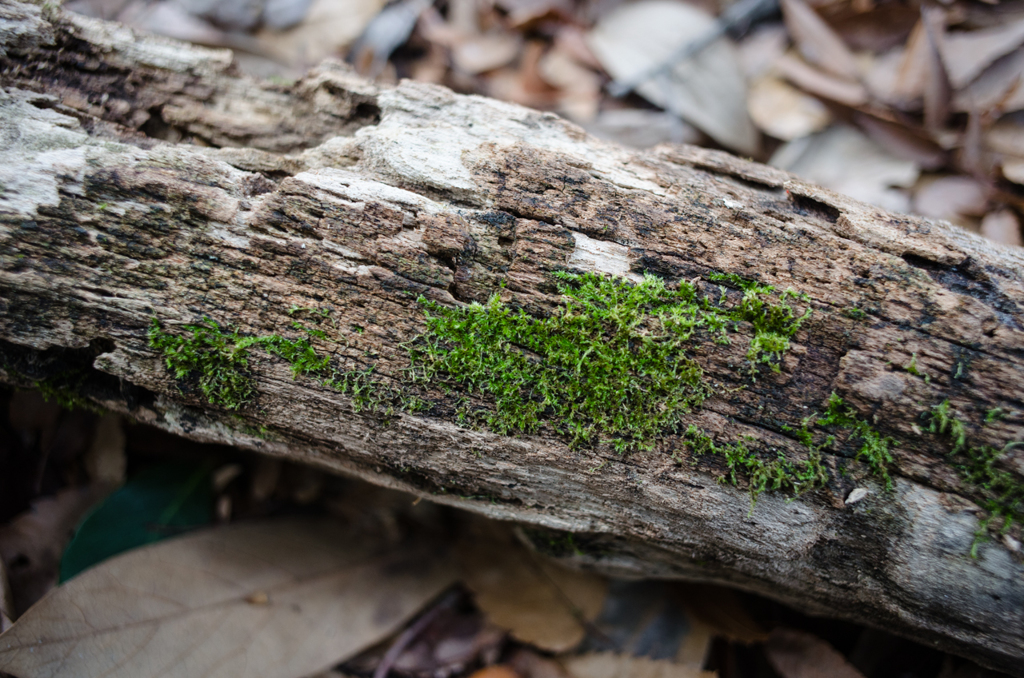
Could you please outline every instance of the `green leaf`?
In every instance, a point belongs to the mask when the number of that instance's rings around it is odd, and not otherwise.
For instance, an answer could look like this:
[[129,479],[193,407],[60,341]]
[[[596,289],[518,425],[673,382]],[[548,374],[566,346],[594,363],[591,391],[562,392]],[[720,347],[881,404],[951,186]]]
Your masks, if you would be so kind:
[[211,522],[213,497],[210,463],[169,463],[153,467],[140,473],[105,500],[85,518],[63,554],[60,571],[60,582],[66,581],[103,560],[130,549],[157,542]]

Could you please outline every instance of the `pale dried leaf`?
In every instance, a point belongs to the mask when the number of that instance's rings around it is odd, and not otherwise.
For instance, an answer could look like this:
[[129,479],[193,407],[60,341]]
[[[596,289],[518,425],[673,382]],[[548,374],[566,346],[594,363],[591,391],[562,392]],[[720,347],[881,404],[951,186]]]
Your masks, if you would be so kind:
[[1015,183],[1024,185],[1024,159],[1016,158],[1011,159],[1005,159],[1002,161],[1001,168],[1003,176],[1010,181]]
[[919,171],[914,162],[898,158],[855,129],[842,125],[834,125],[823,132],[787,143],[775,153],[769,163],[792,172],[821,185],[836,191],[892,211],[908,212],[910,204],[906,195],[891,187],[910,187],[916,181]]
[[496,0],[495,4],[506,10],[508,14],[508,19],[511,25],[518,28],[549,15],[559,15],[567,17],[571,16],[573,9],[572,0]]
[[984,144],[986,148],[997,153],[1024,158],[1024,126],[1010,120],[1005,120],[997,123],[984,133]]
[[738,45],[739,58],[742,69],[748,79],[752,80],[768,73],[774,65],[775,61],[785,53],[788,42],[788,36],[784,27],[780,22],[761,26],[743,39]]
[[600,112],[585,128],[588,132],[599,138],[635,148],[643,149],[652,147],[662,143],[681,143],[696,144],[701,138],[700,132],[671,113],[644,109],[611,109]]
[[538,65],[538,73],[548,84],[561,90],[558,100],[559,111],[575,122],[582,124],[594,119],[598,111],[601,82],[600,76],[596,73],[580,64],[566,51],[555,47],[546,53],[541,59]]
[[1024,19],[1002,26],[965,32],[951,32],[946,34],[941,46],[941,55],[952,86],[957,90],[968,84],[999,58],[1009,53],[1024,44]]
[[572,678],[714,678],[716,674],[666,660],[656,660],[645,657],[638,657],[608,653],[590,653],[571,658],[566,661],[566,667]]
[[597,575],[568,569],[526,548],[508,532],[495,526],[488,534],[463,541],[458,550],[465,583],[474,594],[477,605],[495,625],[508,629],[516,639],[548,651],[559,652],[569,650],[581,641],[585,633],[583,620],[592,620],[600,613],[607,591],[607,582]]
[[816,69],[806,63],[799,58],[792,55],[786,54],[776,60],[775,65],[778,72],[792,83],[809,93],[853,107],[857,107],[866,104],[868,100],[868,93],[865,87],[860,83],[844,79]]
[[829,124],[831,116],[827,108],[817,99],[801,92],[778,78],[766,76],[755,81],[751,88],[748,100],[748,108],[752,119],[763,131],[776,138],[788,141],[819,131]]
[[227,46],[230,40],[227,34],[204,19],[191,13],[185,8],[175,3],[167,2],[153,3],[138,1],[130,4],[120,15],[121,21],[135,28],[167,37],[210,46]]
[[765,645],[765,652],[772,666],[782,678],[864,678],[860,672],[847,662],[843,656],[830,645],[816,636],[800,631],[779,628],[773,631]]
[[858,113],[855,117],[856,124],[877,143],[898,157],[912,161],[925,170],[937,170],[947,163],[946,151],[930,140],[901,125]]
[[988,213],[981,222],[981,234],[989,239],[1002,244],[1018,246],[1024,245],[1022,237],[1019,219],[1015,213],[1008,209]]
[[916,190],[914,198],[914,211],[919,214],[933,218],[955,221],[964,216],[981,216],[988,210],[988,188],[977,180],[964,176],[947,176],[928,181]]
[[237,524],[195,533],[117,556],[82,574],[51,593],[0,638],[0,669],[16,675],[86,678],[208,677],[291,678],[322,671],[386,637],[455,580],[445,559],[433,551],[413,548],[382,554],[377,539],[355,538],[331,521],[299,519]]
[[876,97],[898,108],[905,110],[919,110],[927,82],[931,49],[923,22],[919,21],[912,31],[905,46],[896,48],[875,58],[865,76],[865,83]]
[[92,443],[83,460],[86,471],[94,483],[113,487],[124,483],[127,462],[125,455],[125,438],[120,415],[108,413],[98,421]]
[[518,34],[504,31],[495,31],[471,37],[462,41],[452,49],[452,58],[454,66],[465,73],[474,75],[499,68],[512,62],[520,52],[522,41]]
[[921,6],[922,22],[925,29],[926,42],[926,52],[925,85],[923,94],[924,104],[924,127],[929,130],[936,130],[943,127],[948,116],[952,93],[947,72],[941,58],[941,53],[945,39],[946,18],[944,10],[939,7]]
[[1019,49],[998,60],[971,83],[956,94],[953,101],[953,111],[964,112],[978,111],[988,113],[1007,113],[1024,109],[1024,49]]
[[385,0],[314,0],[303,21],[287,31],[261,30],[255,34],[256,43],[263,52],[273,55],[280,63],[299,68],[306,68],[317,64],[329,56],[337,56],[342,49],[350,45],[361,35],[368,24],[380,12]]
[[859,76],[859,69],[852,53],[839,36],[821,17],[802,0],[781,0],[783,15],[790,34],[805,59],[822,69],[847,80],[856,80]]
[[[735,47],[723,37],[692,58],[677,64],[670,70],[637,87],[636,91],[653,103],[683,118],[728,148],[750,155],[755,154],[760,146],[757,131],[749,117],[746,106],[746,82],[740,69]],[[671,0],[643,0],[614,9],[588,34],[588,44],[609,74],[619,81],[626,81],[664,62],[684,44],[704,35],[715,24],[712,17],[691,5]]]
[[0,528],[0,557],[8,566],[8,577],[16,594],[14,611],[17,616],[57,584],[61,556],[76,527],[85,515],[107,493],[107,488],[63,489],[52,497],[43,498],[33,502],[30,510],[16,517],[8,524]]

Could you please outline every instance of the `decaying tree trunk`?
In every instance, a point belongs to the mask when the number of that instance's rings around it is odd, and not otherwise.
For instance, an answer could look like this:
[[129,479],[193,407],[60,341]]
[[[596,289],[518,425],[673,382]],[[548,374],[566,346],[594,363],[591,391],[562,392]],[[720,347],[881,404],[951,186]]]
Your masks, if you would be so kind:
[[[1019,513],[1024,449],[1004,446],[1021,437],[1024,418],[1024,254],[924,219],[888,214],[763,166],[699,148],[669,146],[638,154],[598,142],[555,116],[415,83],[379,88],[329,62],[291,86],[255,83],[234,73],[230,55],[151,38],[49,7],[0,0],[0,379],[69,394],[194,439],[217,441],[303,461],[488,515],[531,525],[539,543],[577,565],[609,572],[726,582],[823,614],[897,631],[1024,676],[1024,580],[1019,525],[1004,522]],[[508,307],[551,318],[564,302],[552,273],[561,270],[690,282],[699,295],[734,308],[749,280],[807,294],[793,307],[812,309],[784,352],[751,369],[746,354],[754,325],[736,320],[729,344],[706,341],[692,351],[712,395],[644,449],[618,454],[607,441],[572,445],[550,425],[529,434],[500,435],[485,423],[460,419],[473,407],[488,409],[490,396],[417,384],[418,412],[403,411],[410,343],[426,329],[423,298],[451,308],[499,294]],[[149,336],[155,318],[167,337],[193,337],[185,326],[207,317],[237,337],[303,338],[344,375],[373,368],[365,382],[390,394],[376,402],[307,371],[295,377],[285,353],[251,347],[244,375],[255,391],[242,402],[204,396],[200,374],[173,375]],[[740,440],[756,459],[806,459],[820,448],[828,482],[794,499],[769,485],[752,511],[744,472],[730,484],[725,454],[697,455],[691,425],[723,450]],[[810,421],[811,449],[798,431],[804,417],[823,412],[833,391],[853,410],[845,427]],[[869,437],[892,439],[891,490],[878,473],[886,461],[861,451]]]

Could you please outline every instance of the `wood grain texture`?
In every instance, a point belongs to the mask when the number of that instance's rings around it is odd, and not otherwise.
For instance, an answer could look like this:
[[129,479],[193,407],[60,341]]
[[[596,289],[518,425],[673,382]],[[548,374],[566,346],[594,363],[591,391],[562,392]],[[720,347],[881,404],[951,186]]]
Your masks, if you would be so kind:
[[[891,629],[1021,676],[1024,663],[1024,574],[1018,525],[967,555],[983,515],[946,457],[949,441],[927,432],[921,417],[944,400],[972,419],[971,440],[997,447],[1021,438],[1024,425],[1024,254],[935,221],[883,212],[761,165],[706,149],[666,146],[641,154],[599,142],[556,116],[416,83],[377,88],[330,61],[289,87],[254,82],[234,73],[229,52],[193,48],[40,6],[0,0],[0,334],[4,381],[29,385],[69,368],[86,368],[76,388],[94,403],[195,439],[217,441],[300,460],[488,515],[574,535],[568,563],[604,571],[722,582],[762,593],[809,611]],[[314,344],[345,369],[373,368],[379,380],[401,386],[409,359],[404,345],[425,330],[420,296],[447,305],[486,300],[499,289],[506,302],[541,315],[560,305],[553,270],[595,270],[636,279],[649,272],[670,281],[693,280],[705,294],[719,294],[708,275],[723,271],[810,295],[813,314],[796,335],[777,375],[765,369],[754,382],[742,369],[746,342],[706,348],[695,357],[719,392],[689,419],[723,444],[749,435],[760,447],[798,458],[804,449],[784,425],[796,426],[835,392],[884,435],[898,440],[892,492],[867,476],[844,439],[827,459],[829,486],[793,500],[766,492],[750,515],[747,492],[715,481],[722,465],[706,456],[693,465],[679,436],[665,434],[652,450],[621,455],[605,447],[572,449],[557,435],[509,436],[457,426],[454,398],[437,392],[426,416],[358,411],[349,397],[293,374],[282,360],[254,351],[255,402],[236,413],[210,406],[188,385],[175,382],[146,340],[154,316],[171,332],[207,316],[246,335],[288,334],[291,307],[331,308],[330,341]],[[1024,448],[1010,448],[998,464],[1019,480],[1024,474]],[[984,413],[996,407],[1008,415],[983,427]],[[843,502],[856,486],[870,492],[855,504]]]

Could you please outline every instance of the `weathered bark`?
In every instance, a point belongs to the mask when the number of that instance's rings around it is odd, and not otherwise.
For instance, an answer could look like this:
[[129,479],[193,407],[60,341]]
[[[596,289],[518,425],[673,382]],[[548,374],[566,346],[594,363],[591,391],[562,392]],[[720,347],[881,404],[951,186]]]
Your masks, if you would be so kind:
[[[927,432],[927,412],[946,399],[967,421],[972,442],[999,447],[1022,436],[1024,369],[1024,256],[942,223],[885,213],[764,166],[689,146],[635,153],[598,142],[555,116],[415,83],[379,89],[330,62],[290,87],[253,82],[233,73],[230,54],[135,35],[126,29],[27,4],[0,0],[0,133],[0,378],[12,384],[69,384],[97,404],[194,439],[218,441],[304,461],[488,515],[572,533],[577,550],[565,559],[601,571],[727,582],[809,610],[894,630],[1024,676],[1024,574],[1017,525],[968,554],[984,513],[972,500],[979,496],[948,463],[949,439]],[[351,370],[373,366],[378,379],[401,385],[410,341],[425,329],[420,295],[446,305],[485,300],[499,289],[507,302],[541,315],[560,303],[552,270],[595,270],[634,278],[648,271],[671,281],[703,279],[702,290],[719,295],[708,274],[724,272],[807,293],[813,310],[775,373],[763,368],[754,382],[743,369],[745,342],[706,346],[695,356],[718,390],[689,420],[723,444],[749,435],[752,447],[800,458],[808,452],[789,430],[836,392],[882,434],[898,440],[892,492],[867,473],[846,433],[828,456],[829,485],[789,502],[784,494],[765,492],[751,514],[745,490],[716,482],[720,459],[687,464],[688,448],[677,434],[665,433],[651,450],[620,455],[603,445],[572,450],[557,434],[505,436],[455,425],[455,396],[428,391],[434,406],[420,415],[359,410],[348,396],[292,373],[285,361],[254,350],[251,362],[258,398],[235,413],[208,404],[189,381],[176,382],[146,338],[153,317],[171,332],[207,316],[246,335],[288,334],[291,306],[331,309],[327,341],[313,343],[336,364]],[[1011,447],[997,463],[1019,481],[1024,472],[1024,450]],[[843,503],[855,487],[871,490],[861,502]],[[997,407],[1007,416],[982,426],[985,413]]]

